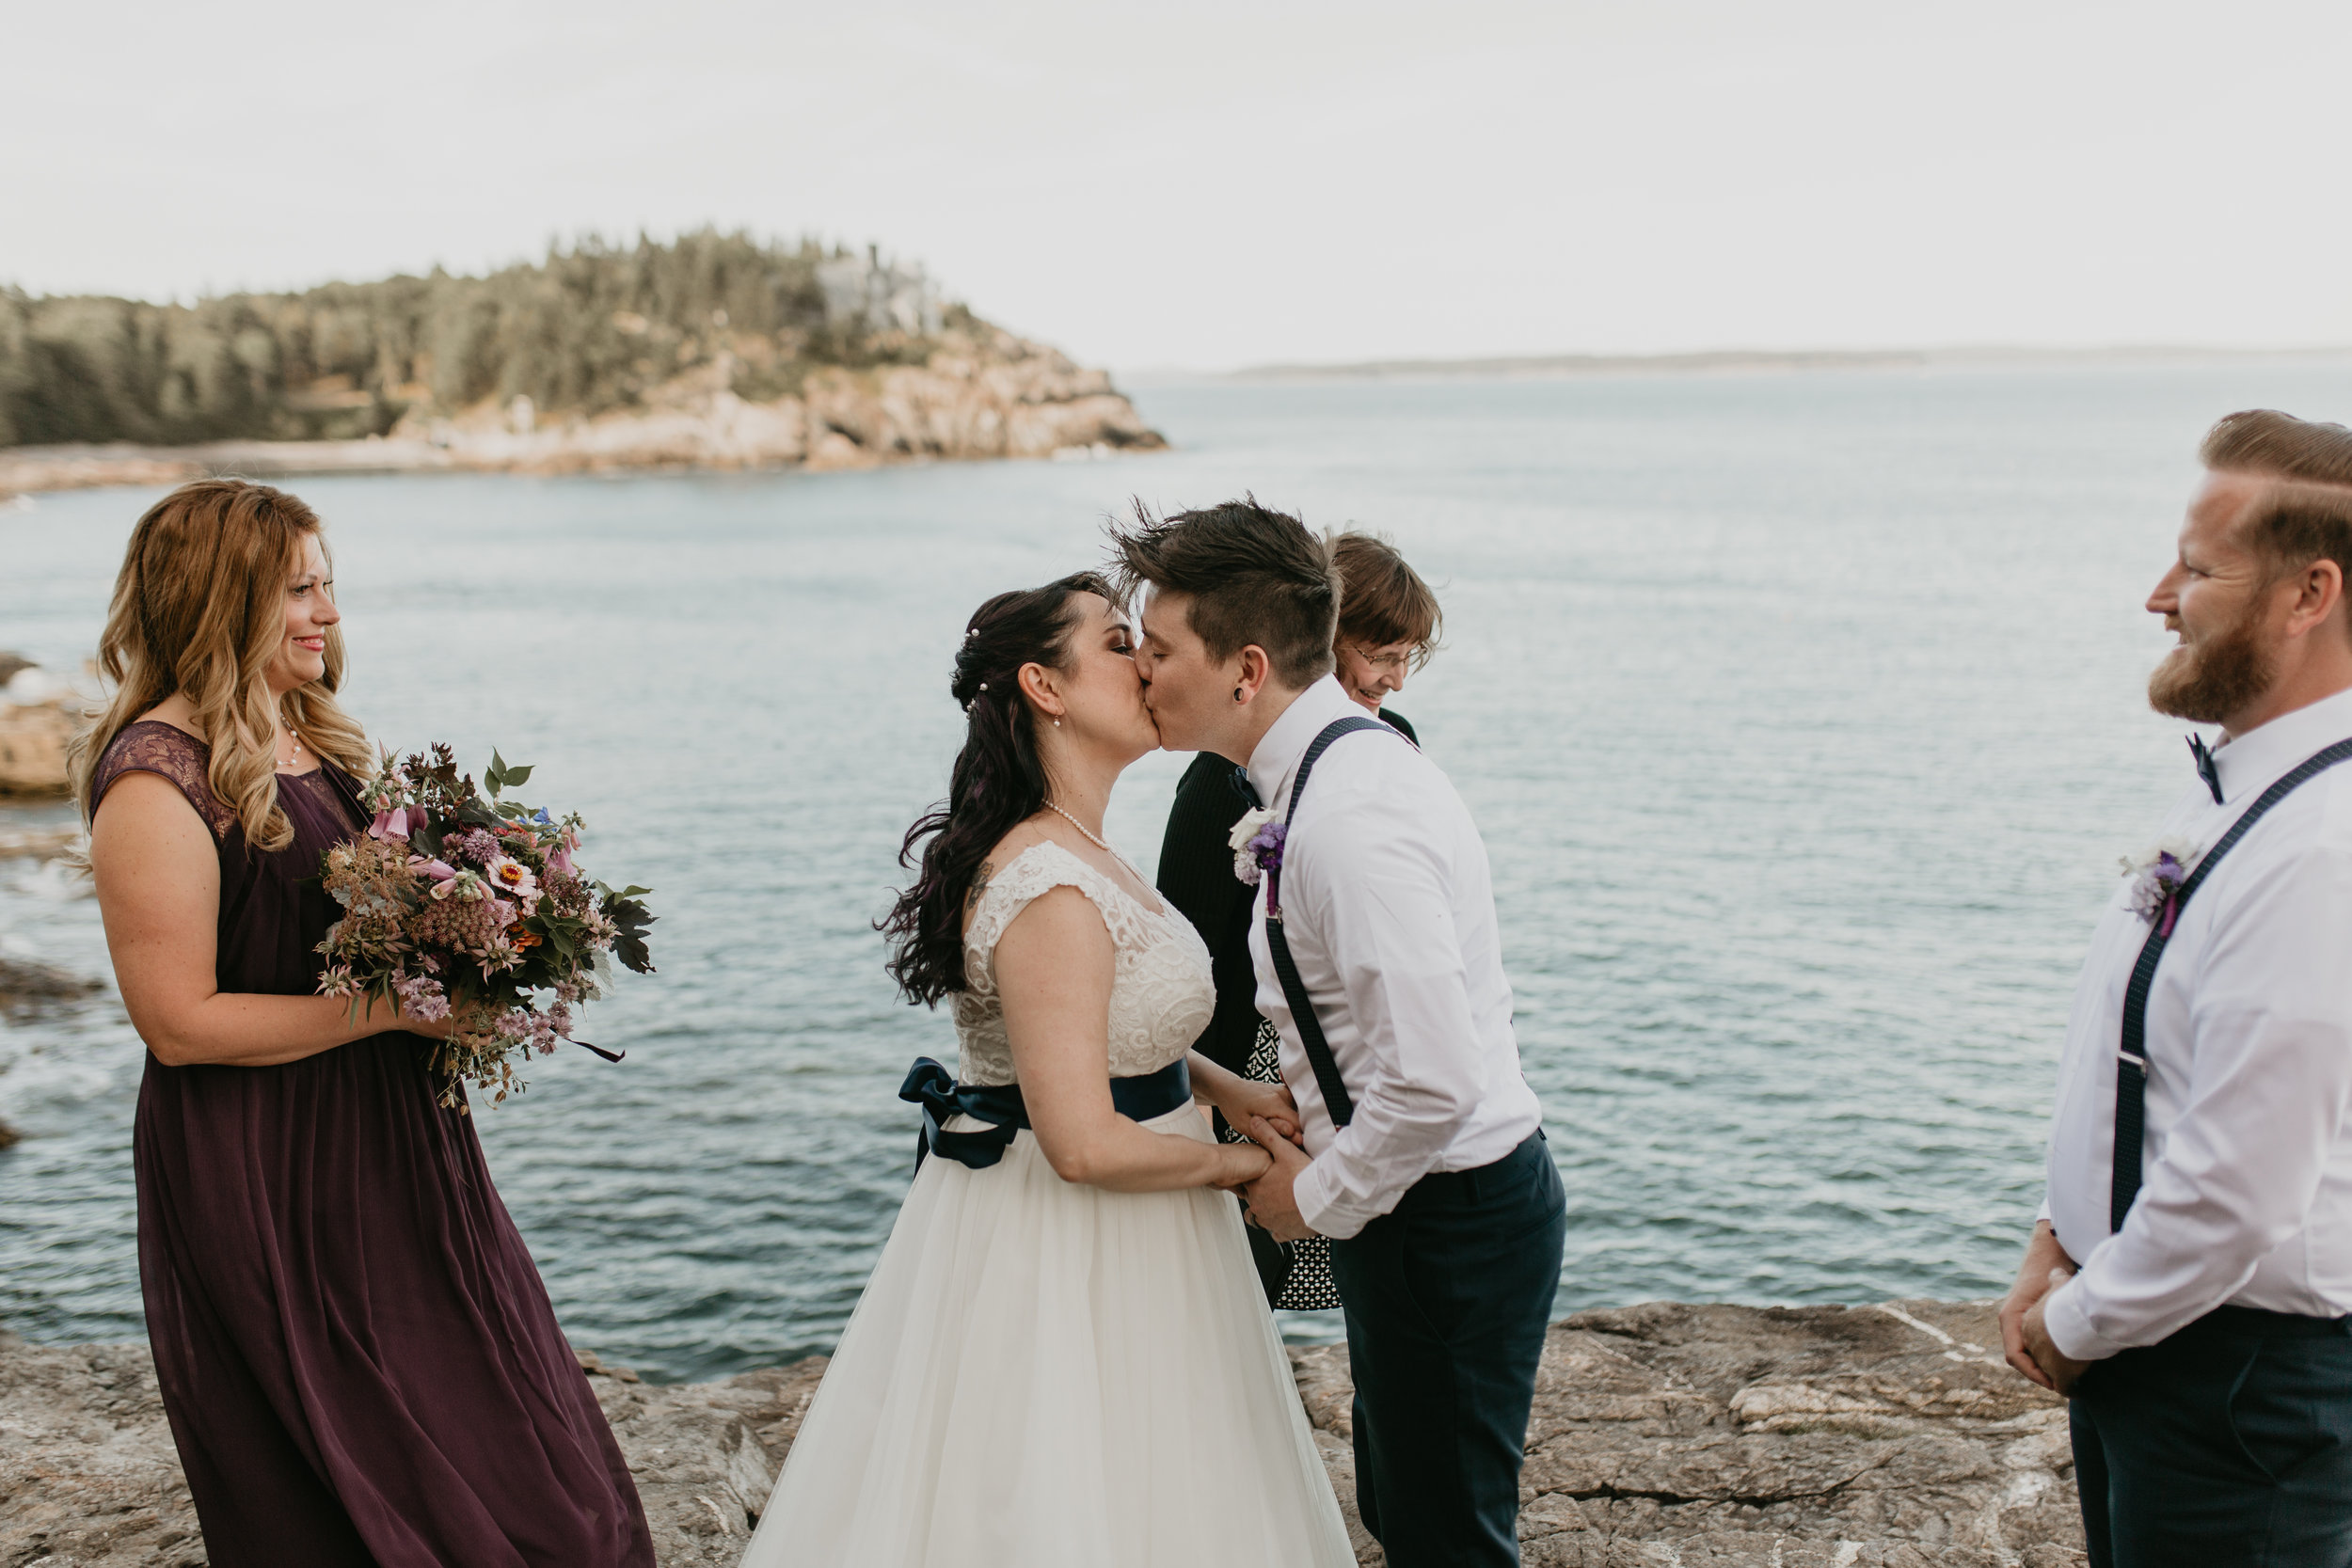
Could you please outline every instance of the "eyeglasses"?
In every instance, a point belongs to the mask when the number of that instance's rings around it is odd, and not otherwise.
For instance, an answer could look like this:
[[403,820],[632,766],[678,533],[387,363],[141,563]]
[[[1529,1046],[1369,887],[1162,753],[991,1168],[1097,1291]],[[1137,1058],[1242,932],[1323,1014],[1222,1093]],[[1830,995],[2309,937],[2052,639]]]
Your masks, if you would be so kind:
[[1402,674],[1408,672],[1417,649],[1378,652],[1358,644],[1353,650],[1373,671],[1385,674]]

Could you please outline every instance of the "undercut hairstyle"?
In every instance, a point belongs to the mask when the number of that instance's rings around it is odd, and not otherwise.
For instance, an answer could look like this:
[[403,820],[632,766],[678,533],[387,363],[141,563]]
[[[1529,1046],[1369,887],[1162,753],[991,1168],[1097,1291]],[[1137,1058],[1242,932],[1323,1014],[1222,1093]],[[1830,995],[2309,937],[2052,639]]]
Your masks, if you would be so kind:
[[1353,531],[1340,533],[1333,541],[1333,558],[1343,584],[1337,638],[1373,648],[1409,643],[1411,666],[1418,671],[1437,650],[1443,622],[1437,595],[1385,537]]
[[1189,625],[1214,659],[1223,662],[1253,644],[1264,650],[1274,675],[1285,686],[1301,690],[1333,669],[1332,644],[1341,603],[1341,584],[1329,542],[1309,531],[1297,517],[1260,505],[1253,497],[1158,518],[1137,499],[1133,523],[1109,529],[1114,577],[1123,596],[1143,585],[1189,596]]
[[2301,572],[2322,558],[2336,562],[2344,579],[2348,627],[2352,627],[2352,431],[2340,424],[2304,420],[2276,410],[2261,409],[2233,413],[2216,423],[2201,444],[2201,456],[2207,469],[2260,477],[2273,481],[2249,507],[2239,527],[2239,538],[2265,562],[2271,582]]

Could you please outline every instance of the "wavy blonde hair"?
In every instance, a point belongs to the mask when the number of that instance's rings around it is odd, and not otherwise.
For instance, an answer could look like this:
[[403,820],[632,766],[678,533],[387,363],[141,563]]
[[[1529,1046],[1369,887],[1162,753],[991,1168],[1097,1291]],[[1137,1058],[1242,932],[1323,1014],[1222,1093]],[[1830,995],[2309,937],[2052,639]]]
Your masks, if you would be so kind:
[[315,752],[363,777],[374,768],[364,732],[334,701],[346,661],[339,627],[326,628],[324,677],[274,699],[264,675],[286,638],[285,597],[306,539],[323,534],[321,519],[298,499],[272,487],[231,478],[184,483],[150,508],[133,531],[99,647],[99,670],[115,690],[92,725],[75,739],[69,757],[74,797],[88,822],[96,768],[118,734],[176,692],[187,695],[210,753],[208,783],[215,797],[235,812],[248,843],[272,851],[292,842],[294,828],[278,803],[275,744],[282,717]]

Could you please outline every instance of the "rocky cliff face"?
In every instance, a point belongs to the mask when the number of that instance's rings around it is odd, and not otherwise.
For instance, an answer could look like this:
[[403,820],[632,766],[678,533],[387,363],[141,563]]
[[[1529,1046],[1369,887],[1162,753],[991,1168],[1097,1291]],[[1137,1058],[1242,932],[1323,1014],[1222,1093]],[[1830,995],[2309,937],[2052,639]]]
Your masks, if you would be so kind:
[[[1577,1315],[1551,1329],[1531,1429],[1519,1521],[1523,1562],[1542,1568],[1634,1568],[1680,1561],[1724,1568],[2070,1568],[2084,1561],[2062,1404],[2001,1366],[1991,1306],[1905,1302],[1876,1307],[1760,1308],[1662,1304]],[[206,1560],[155,1391],[151,1364],[142,1347],[29,1347],[0,1338],[0,1567],[199,1568]],[[821,1357],[710,1384],[656,1386],[587,1355],[581,1358],[640,1485],[663,1568],[736,1568],[823,1371]],[[1367,1568],[1385,1560],[1354,1520],[1346,1352],[1338,1346],[1293,1352],[1299,1391]]]
[[12,797],[51,798],[66,795],[69,784],[65,748],[79,725],[80,703],[69,684],[54,677],[20,656],[0,650],[0,800]]
[[917,460],[1030,457],[1164,448],[1166,444],[1103,372],[1080,367],[1057,351],[993,329],[943,332],[926,364],[812,370],[795,392],[761,403],[732,392],[737,366],[725,355],[651,391],[639,407],[592,418],[544,419],[521,398],[503,407],[484,404],[453,419],[411,417],[382,438],[340,441],[234,442],[190,448],[89,446],[0,449],[0,495],[106,484],[165,484],[220,471],[263,476],[328,472],[449,470],[567,473],[674,468],[850,468]]

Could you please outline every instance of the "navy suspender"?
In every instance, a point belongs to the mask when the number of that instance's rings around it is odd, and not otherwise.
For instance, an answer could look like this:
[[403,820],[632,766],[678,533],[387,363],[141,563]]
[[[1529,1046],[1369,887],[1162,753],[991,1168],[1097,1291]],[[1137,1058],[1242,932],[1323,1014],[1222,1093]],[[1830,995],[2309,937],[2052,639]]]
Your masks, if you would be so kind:
[[2124,996],[2117,1078],[2110,1212],[2111,1232],[2120,1232],[2139,1189],[2145,1126],[2145,1090],[2148,1077],[2145,1038],[2146,1013],[2155,971],[2175,927],[2182,908],[2223,857],[2265,814],[2308,780],[2352,756],[2352,738],[2325,748],[2273,784],[2232,826],[2205,855],[2153,920],[2153,927],[2138,957]]
[[[1323,1100],[1335,1128],[1347,1126],[1353,1119],[1353,1104],[1287,943],[1280,906],[1280,864],[1268,868],[1264,925],[1269,955]],[[1359,731],[1375,730],[1403,738],[1399,732],[1370,717],[1347,717],[1334,721],[1318,735],[1304,753],[1293,781],[1286,804],[1284,857],[1291,851],[1286,830],[1295,814],[1300,794],[1317,759],[1338,737]]]

